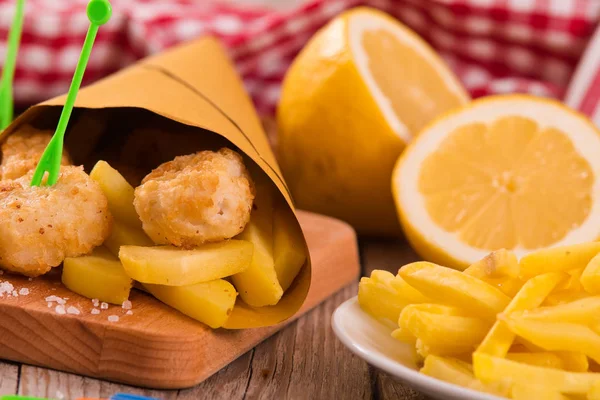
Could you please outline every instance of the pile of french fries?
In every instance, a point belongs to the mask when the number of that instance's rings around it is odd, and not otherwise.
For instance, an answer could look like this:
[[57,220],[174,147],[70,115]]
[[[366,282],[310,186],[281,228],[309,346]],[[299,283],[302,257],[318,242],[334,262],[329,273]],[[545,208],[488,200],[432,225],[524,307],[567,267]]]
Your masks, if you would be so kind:
[[361,278],[358,300],[362,309],[383,322],[394,325],[393,338],[413,345],[422,373],[463,387],[519,400],[546,399],[579,399],[600,400],[600,241],[546,249],[526,255],[519,261],[513,252],[505,250],[495,251],[462,272],[427,262],[416,262],[402,267],[396,276],[386,271],[374,270],[370,277]]

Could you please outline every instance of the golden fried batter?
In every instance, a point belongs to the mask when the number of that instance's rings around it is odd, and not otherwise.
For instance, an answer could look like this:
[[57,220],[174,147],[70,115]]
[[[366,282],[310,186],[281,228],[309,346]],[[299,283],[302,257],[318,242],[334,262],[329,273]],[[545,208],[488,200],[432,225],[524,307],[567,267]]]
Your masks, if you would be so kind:
[[33,277],[46,273],[53,267],[60,265],[66,257],[73,257],[87,254],[95,247],[101,245],[109,235],[112,225],[112,217],[108,209],[108,202],[100,187],[84,172],[82,167],[67,166],[62,168],[57,184],[51,187],[30,187],[32,172],[18,179],[0,182],[0,259],[0,268]]
[[[36,129],[28,125],[26,125],[9,137],[1,146],[2,156],[2,160],[0,164],[0,179],[3,180],[19,178],[35,168],[53,134],[50,130],[44,131]],[[63,151],[62,165],[71,165],[70,159],[66,151]]]
[[141,185],[135,191],[134,205],[142,221],[145,232],[158,244],[169,244],[189,248],[208,242],[220,241],[233,237],[242,232],[249,220],[254,197],[254,185],[239,154],[227,148],[223,148],[217,152],[204,151],[191,155],[177,157],[172,161],[163,164],[146,176]]

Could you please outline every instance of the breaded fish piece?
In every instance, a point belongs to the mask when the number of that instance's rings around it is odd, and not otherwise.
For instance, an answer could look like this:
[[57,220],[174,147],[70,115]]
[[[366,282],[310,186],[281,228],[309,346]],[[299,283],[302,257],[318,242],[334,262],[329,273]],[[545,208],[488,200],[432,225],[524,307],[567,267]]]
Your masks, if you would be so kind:
[[156,244],[171,244],[181,247],[190,248],[209,242],[215,242],[231,238],[242,232],[249,220],[254,198],[254,185],[240,155],[230,149],[222,148],[218,152],[204,151],[191,155],[177,157],[172,161],[163,164],[146,176],[135,192],[134,206],[143,224],[143,229]]
[[[36,168],[37,164],[50,140],[54,132],[50,130],[43,131],[26,125],[6,139],[1,147],[2,155],[2,160],[0,164],[0,179],[3,180],[19,178]],[[63,151],[62,164],[67,165],[71,164],[70,158],[66,151]]]
[[30,187],[32,172],[18,179],[0,182],[0,249],[0,268],[32,277],[38,276],[61,264],[66,257],[75,257],[89,253],[94,248],[102,244],[109,235],[112,227],[112,217],[108,208],[108,202],[99,185],[84,172],[82,167],[66,166],[62,168],[57,184],[50,187]]

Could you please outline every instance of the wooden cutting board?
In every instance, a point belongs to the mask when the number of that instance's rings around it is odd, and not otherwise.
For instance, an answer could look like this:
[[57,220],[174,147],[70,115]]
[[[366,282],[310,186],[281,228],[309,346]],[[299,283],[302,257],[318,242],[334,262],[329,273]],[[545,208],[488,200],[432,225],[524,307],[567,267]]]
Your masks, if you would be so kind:
[[[307,240],[312,260],[312,283],[307,299],[301,310],[289,320],[277,326],[236,331],[212,330],[159,302],[145,293],[134,290],[130,298],[133,305],[132,316],[119,306],[110,306],[97,315],[90,314],[93,306],[91,301],[68,290],[62,285],[58,273],[31,280],[6,274],[0,276],[0,282],[7,281],[13,284],[17,293],[26,287],[30,294],[0,298],[0,358],[145,387],[167,389],[185,388],[198,384],[318,304],[326,298],[357,279],[360,267],[355,233],[351,227],[338,220],[306,212],[299,212],[299,219]],[[79,315],[57,313],[54,306],[49,308],[45,299],[53,295],[68,298],[65,310],[71,305],[81,311]],[[110,315],[119,316],[118,323],[107,320]]]

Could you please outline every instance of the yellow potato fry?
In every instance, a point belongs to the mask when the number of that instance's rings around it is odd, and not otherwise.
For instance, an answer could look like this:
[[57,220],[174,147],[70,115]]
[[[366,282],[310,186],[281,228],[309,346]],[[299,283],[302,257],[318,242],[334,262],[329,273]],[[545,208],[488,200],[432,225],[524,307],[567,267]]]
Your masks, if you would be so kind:
[[552,352],[539,352],[537,353],[507,353],[506,359],[527,364],[532,365],[543,367],[559,369],[564,369],[563,364],[561,358]]
[[518,276],[519,270],[519,265],[516,255],[511,251],[501,249],[491,253],[479,261],[468,267],[463,273],[477,278],[497,288],[510,297],[515,295],[524,283]]
[[548,351],[570,351],[583,353],[598,362],[600,359],[600,335],[588,327],[580,324],[557,322],[549,322],[532,320],[525,318],[516,318],[511,315],[505,315],[502,318],[512,332],[530,341],[536,345]]
[[273,219],[274,207],[271,183],[262,179],[256,181],[256,196],[250,221],[246,226],[243,232],[235,238],[246,240],[254,244],[254,253],[250,267],[246,270],[232,277],[232,282],[238,291],[241,298],[245,303],[253,307],[259,307],[277,304],[283,295],[283,290],[278,280],[275,268],[273,248]]
[[130,291],[133,283],[131,278],[127,276],[120,261],[104,247],[97,247],[91,254],[80,257],[70,258],[66,258],[63,264],[62,279],[63,284],[70,290],[83,296],[92,299],[98,299],[101,301],[119,305],[129,298]]
[[146,234],[141,227],[134,227],[126,224],[118,220],[114,219],[111,234],[104,244],[116,257],[118,257],[121,246],[129,245],[147,247],[154,246],[154,244],[150,238]]
[[596,256],[600,251],[600,242],[591,242],[587,243],[549,248],[537,251],[526,255],[520,261],[520,276],[523,278],[529,278],[543,273],[565,271],[581,268],[585,268],[592,258]]
[[292,210],[283,201],[275,207],[273,218],[273,250],[274,266],[278,280],[284,292],[288,289],[305,263],[307,258],[303,233]]
[[439,314],[423,311],[407,305],[400,315],[399,324],[401,328],[413,334],[416,338],[420,339],[422,343],[428,350],[427,354],[444,355],[457,355],[472,351],[481,341],[485,336],[490,326],[489,322],[479,318]]
[[579,352],[561,351],[556,351],[552,353],[556,355],[561,359],[563,365],[563,369],[567,371],[576,372],[587,372],[589,368],[589,362],[588,357],[584,354]]
[[584,270],[580,277],[580,281],[585,291],[591,294],[600,294],[600,255],[596,255],[587,265]]
[[412,333],[405,329],[401,328],[396,328],[391,334],[392,337],[398,340],[408,344],[415,345],[416,343],[416,338]]
[[512,387],[511,394],[511,398],[515,400],[532,400],[536,399],[551,400],[569,400],[569,398],[561,393],[555,390],[549,389],[543,386],[537,386],[517,384]]
[[471,310],[478,315],[487,318],[493,318],[509,304],[510,298],[496,288],[478,279],[455,270],[427,262],[417,262],[407,265],[400,269],[399,274],[406,282],[428,297],[446,304]]
[[508,312],[513,318],[524,318],[530,320],[553,322],[565,322],[581,324],[588,324],[600,320],[600,296],[594,296],[581,299],[576,301],[555,306],[540,307],[533,310]]
[[177,287],[147,284],[144,285],[149,292],[161,301],[186,315],[207,325],[215,329],[224,325],[232,311],[234,307],[237,295],[235,288],[228,282],[222,279],[190,285]]
[[600,384],[600,374],[592,373],[586,373],[568,372],[560,370],[529,365],[486,354],[475,352],[473,355],[473,366],[475,376],[484,383],[504,382],[509,381],[515,385],[525,385],[542,386],[547,389],[567,394],[574,394],[585,395],[596,384]]
[[230,276],[248,268],[253,257],[253,245],[247,241],[239,240],[231,240],[215,243],[208,243],[191,250],[185,250],[171,246],[140,247],[136,246],[120,246],[119,257],[127,275],[139,282],[172,286],[181,286],[210,281]]
[[133,204],[134,198],[134,189],[118,171],[113,168],[105,161],[98,161],[90,173],[90,177],[99,184],[108,201],[108,206],[111,213],[116,219],[123,222],[128,225],[142,229],[142,224],[136,211]]
[[485,385],[474,377],[472,366],[468,363],[454,358],[442,357],[430,355],[425,358],[424,365],[421,369],[420,372],[426,375],[463,387],[474,390],[502,396],[506,396],[508,391],[505,385]]
[[587,400],[600,400],[600,383],[596,384],[594,384],[588,392],[587,396]]
[[395,277],[389,272],[376,270],[372,272],[370,279],[366,277],[361,278],[359,285],[358,300],[360,307],[375,318],[384,318],[390,320],[395,324],[397,323],[400,313],[407,303],[390,284]]
[[[508,313],[535,308],[541,304],[549,293],[553,290],[555,286],[565,279],[566,275],[562,273],[550,273],[537,276],[527,281],[503,312]],[[496,321],[494,325],[485,338],[477,350],[482,353],[488,354],[501,357],[505,356],[513,342],[515,337],[514,333],[501,321]]]
[[433,303],[434,301],[423,294],[413,287],[408,284],[401,276],[397,275],[391,282],[391,286],[395,288],[398,293],[403,297],[408,304],[429,303]]
[[583,290],[564,290],[560,291],[556,291],[550,294],[546,299],[542,305],[545,306],[554,306],[569,303],[585,298],[589,296],[589,294]]

